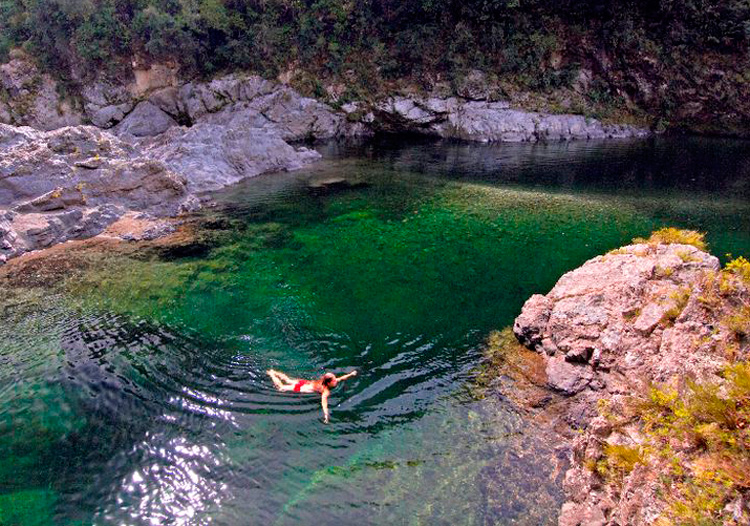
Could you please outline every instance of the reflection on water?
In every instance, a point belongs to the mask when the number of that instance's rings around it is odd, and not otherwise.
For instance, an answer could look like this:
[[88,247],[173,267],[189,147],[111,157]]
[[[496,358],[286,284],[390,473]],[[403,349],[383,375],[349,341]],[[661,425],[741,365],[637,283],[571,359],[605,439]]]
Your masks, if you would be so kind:
[[[346,524],[555,524],[565,456],[556,439],[534,425],[505,400],[475,398],[468,387],[488,331],[510,324],[529,294],[547,291],[561,274],[590,258],[667,223],[706,230],[714,253],[750,254],[748,155],[742,142],[683,140],[678,141],[482,146],[427,142],[404,146],[391,141],[357,146],[332,145],[321,148],[327,160],[306,171],[255,178],[215,196],[218,206],[206,212],[196,249],[145,251],[137,257],[96,252],[86,255],[91,265],[48,289],[4,286],[0,307],[0,518],[12,524],[296,524],[337,519]],[[332,424],[322,425],[319,398],[276,392],[264,371],[273,367],[303,378],[357,367],[361,374],[332,393]],[[310,191],[310,182],[344,176],[358,187],[341,191]]]

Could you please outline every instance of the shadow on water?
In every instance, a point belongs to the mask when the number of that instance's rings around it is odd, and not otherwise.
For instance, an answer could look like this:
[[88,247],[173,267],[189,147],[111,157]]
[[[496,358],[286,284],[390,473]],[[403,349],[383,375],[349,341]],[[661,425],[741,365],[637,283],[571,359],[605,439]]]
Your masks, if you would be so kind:
[[[750,254],[748,153],[735,142],[682,140],[676,141],[483,146],[428,141],[404,145],[395,141],[319,147],[326,159],[306,171],[258,177],[214,195],[216,206],[205,213],[194,243],[178,250],[148,249],[137,255],[97,252],[86,254],[86,264],[36,288],[8,288],[0,303],[0,450],[0,517],[13,523],[68,524],[293,524],[334,520],[362,524],[555,524],[565,456],[553,446],[558,443],[507,403],[492,396],[479,400],[465,394],[489,331],[510,324],[529,294],[547,291],[561,274],[589,259],[667,223],[706,230],[715,253]],[[332,425],[321,425],[318,397],[277,393],[264,374],[271,367],[305,378],[355,367],[362,373],[332,393]],[[352,182],[324,192],[309,190],[323,181],[342,178]]]

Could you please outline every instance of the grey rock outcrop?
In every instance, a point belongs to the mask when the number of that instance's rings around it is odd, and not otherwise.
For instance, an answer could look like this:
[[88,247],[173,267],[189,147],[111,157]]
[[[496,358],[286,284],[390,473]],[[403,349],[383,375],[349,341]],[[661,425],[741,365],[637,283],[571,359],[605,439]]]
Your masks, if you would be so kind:
[[0,65],[0,123],[10,123],[25,124],[41,130],[50,130],[62,127],[82,124],[82,114],[75,109],[69,101],[61,98],[58,93],[58,83],[47,74],[40,73],[37,67],[27,58],[15,52],[15,57],[7,63]]
[[[578,115],[563,115],[543,114],[511,109],[507,102],[492,102],[485,100],[469,100],[455,97],[449,98],[427,98],[395,97],[377,105],[369,118],[375,128],[393,132],[413,132],[448,138],[482,142],[528,142],[646,137],[649,131],[629,126],[605,125],[597,120]],[[359,107],[353,107],[351,111],[358,111]]]
[[132,111],[135,106],[135,101],[131,93],[123,86],[102,80],[90,83],[82,88],[82,97],[84,101],[84,111],[93,125],[104,129],[112,127],[124,119],[126,115]]
[[189,83],[176,90],[156,92],[151,100],[166,112],[187,117],[193,122],[202,122],[234,128],[255,128],[274,133],[287,142],[308,139],[323,139],[364,134],[368,131],[361,125],[348,121],[343,114],[314,99],[303,97],[289,87],[276,84],[256,76],[238,77],[232,75],[206,83]]
[[101,232],[129,209],[146,210],[165,215],[173,215],[193,206],[184,178],[170,171],[161,163],[137,157],[137,151],[130,145],[94,127],[72,127],[46,132],[0,125],[0,144],[3,154],[0,158],[0,213],[4,218],[0,227],[0,253],[7,259],[31,250],[41,249],[66,240],[90,237]]
[[110,205],[104,205],[96,207],[77,208],[50,213],[39,213],[17,214],[9,225],[14,233],[14,238],[11,244],[13,252],[9,250],[6,256],[18,255],[28,251],[46,248],[58,243],[73,239],[82,239],[94,236],[98,234],[124,214],[125,210],[121,207]]
[[44,248],[69,239],[80,239],[98,234],[128,211],[141,211],[157,217],[178,215],[199,207],[199,201],[195,193],[232,184],[244,178],[272,171],[296,169],[320,157],[316,152],[303,148],[294,148],[273,133],[253,128],[230,129],[224,126],[202,123],[189,128],[171,125],[170,129],[156,138],[127,139],[132,134],[124,133],[120,137],[92,126],[69,127],[49,132],[0,124],[0,254],[3,262],[24,252]]
[[378,132],[426,134],[446,138],[485,142],[551,141],[639,137],[648,135],[648,131],[628,126],[606,125],[579,115],[550,115],[512,109],[506,102],[497,100],[497,90],[481,71],[472,71],[456,89],[458,96],[444,94],[434,97],[396,96],[375,104],[349,103],[338,110],[320,101],[302,96],[288,86],[251,75],[232,74],[206,82],[178,80],[175,70],[157,65],[148,70],[134,70],[134,78],[126,84],[101,78],[85,84],[81,89],[79,109],[58,95],[55,82],[48,76],[41,75],[28,57],[21,56],[0,67],[0,90],[8,95],[0,98],[0,121],[47,130],[78,124],[85,120],[102,129],[115,128],[117,133],[140,137],[157,136],[177,124],[191,125],[203,122],[224,126],[261,129],[275,134],[285,141],[363,136]]
[[187,175],[191,192],[199,192],[217,189],[237,182],[245,178],[268,172],[295,170],[321,157],[318,153],[303,147],[293,148],[277,135],[260,129],[246,126],[222,126],[214,124],[201,123],[189,128],[175,128],[162,135],[145,150],[150,157],[159,160],[172,171]]
[[[131,135],[135,137],[150,137],[162,134],[170,128],[177,125],[177,122],[165,112],[155,105],[147,101],[138,104],[131,112],[124,116],[123,120],[113,129],[119,135]],[[121,106],[109,107],[118,112]],[[114,116],[110,114],[110,121],[114,120]]]
[[699,349],[688,357],[679,352],[679,342],[709,335],[710,331],[696,322],[701,321],[693,290],[703,272],[719,270],[719,260],[689,245],[663,245],[653,246],[644,244],[627,246],[617,252],[592,259],[581,267],[563,276],[546,296],[536,295],[529,299],[514,324],[514,332],[521,343],[542,354],[546,358],[549,386],[568,395],[584,391],[595,378],[606,383],[612,375],[656,381],[665,381],[675,375],[705,376],[718,370],[723,362],[707,349]]

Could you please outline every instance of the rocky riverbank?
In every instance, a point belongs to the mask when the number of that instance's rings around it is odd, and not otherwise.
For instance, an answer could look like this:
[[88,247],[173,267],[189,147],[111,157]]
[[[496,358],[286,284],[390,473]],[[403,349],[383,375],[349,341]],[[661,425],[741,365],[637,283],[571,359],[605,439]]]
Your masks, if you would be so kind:
[[310,98],[303,97],[284,83],[274,83],[257,76],[230,75],[207,82],[186,81],[178,78],[177,70],[158,64],[136,71],[130,84],[102,80],[85,85],[78,99],[70,100],[58,96],[59,86],[50,76],[39,72],[23,55],[18,55],[0,69],[0,122],[46,130],[87,123],[103,129],[112,129],[117,134],[137,137],[156,136],[179,124],[189,126],[201,122],[234,127],[251,127],[271,132],[288,141],[370,135],[375,132],[424,134],[438,137],[484,142],[552,141],[636,137],[648,136],[648,131],[631,126],[605,125],[597,120],[578,115],[552,115],[513,109],[509,102],[496,99],[489,90],[476,87],[462,92],[463,96],[417,96],[394,96],[378,102],[352,102],[337,109]]
[[318,158],[318,154],[303,147],[292,147],[277,135],[242,126],[231,128],[201,122],[190,128],[176,127],[154,140],[129,140],[91,126],[68,127],[49,132],[42,132],[26,127],[0,126],[0,147],[4,154],[0,160],[0,262],[29,251],[45,248],[70,239],[81,239],[97,235],[128,212],[139,212],[141,220],[175,217],[200,207],[200,201],[196,194],[237,182],[243,178],[271,171],[296,169]]
[[571,466],[564,479],[565,502],[558,522],[562,526],[584,525],[709,524],[740,525],[750,522],[750,495],[746,468],[750,466],[747,403],[750,396],[750,368],[746,365],[750,352],[750,264],[741,257],[721,270],[718,259],[705,252],[700,236],[670,229],[655,234],[652,238],[593,259],[562,277],[547,295],[534,295],[526,302],[512,329],[517,339],[535,355],[506,338],[496,338],[494,353],[505,353],[501,361],[507,375],[508,363],[531,387],[522,403],[542,410],[571,445]]
[[[613,126],[575,115],[549,115],[515,110],[504,102],[455,97],[445,98],[396,97],[375,104],[351,103],[337,109],[297,93],[288,86],[253,76],[231,75],[208,82],[181,81],[174,70],[160,64],[135,73],[130,85],[101,81],[87,84],[76,101],[60,96],[60,86],[49,75],[43,74],[21,53],[8,63],[0,66],[0,239],[0,263],[25,252],[45,248],[70,239],[80,239],[97,235],[127,213],[138,212],[140,220],[178,216],[201,206],[196,196],[262,173],[297,169],[320,157],[315,151],[293,144],[305,140],[323,140],[370,136],[374,133],[418,133],[437,137],[475,141],[550,141],[642,137],[649,132],[628,126]],[[157,223],[149,231],[168,231]]]

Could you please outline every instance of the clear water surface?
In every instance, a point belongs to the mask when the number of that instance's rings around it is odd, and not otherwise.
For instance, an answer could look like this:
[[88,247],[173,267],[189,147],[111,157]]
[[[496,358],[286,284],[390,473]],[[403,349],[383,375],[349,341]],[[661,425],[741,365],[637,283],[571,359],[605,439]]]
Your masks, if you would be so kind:
[[[489,331],[510,325],[529,294],[548,291],[561,274],[591,258],[666,224],[704,230],[714,254],[750,254],[750,155],[746,143],[704,139],[494,146],[394,139],[365,144],[320,146],[325,159],[308,170],[255,178],[215,195],[217,206],[205,212],[195,243],[179,249],[145,248],[138,253],[70,250],[71,271],[43,281],[44,286],[11,286],[0,270],[0,517],[0,524],[126,524],[223,525],[324,523],[338,518],[342,524],[554,524],[561,500],[558,441],[497,396],[476,397],[470,383]],[[332,423],[323,426],[317,397],[277,393],[263,371],[270,367],[303,377],[357,368],[361,373],[332,394]],[[328,193],[310,189],[310,183],[341,176],[355,187]]]

